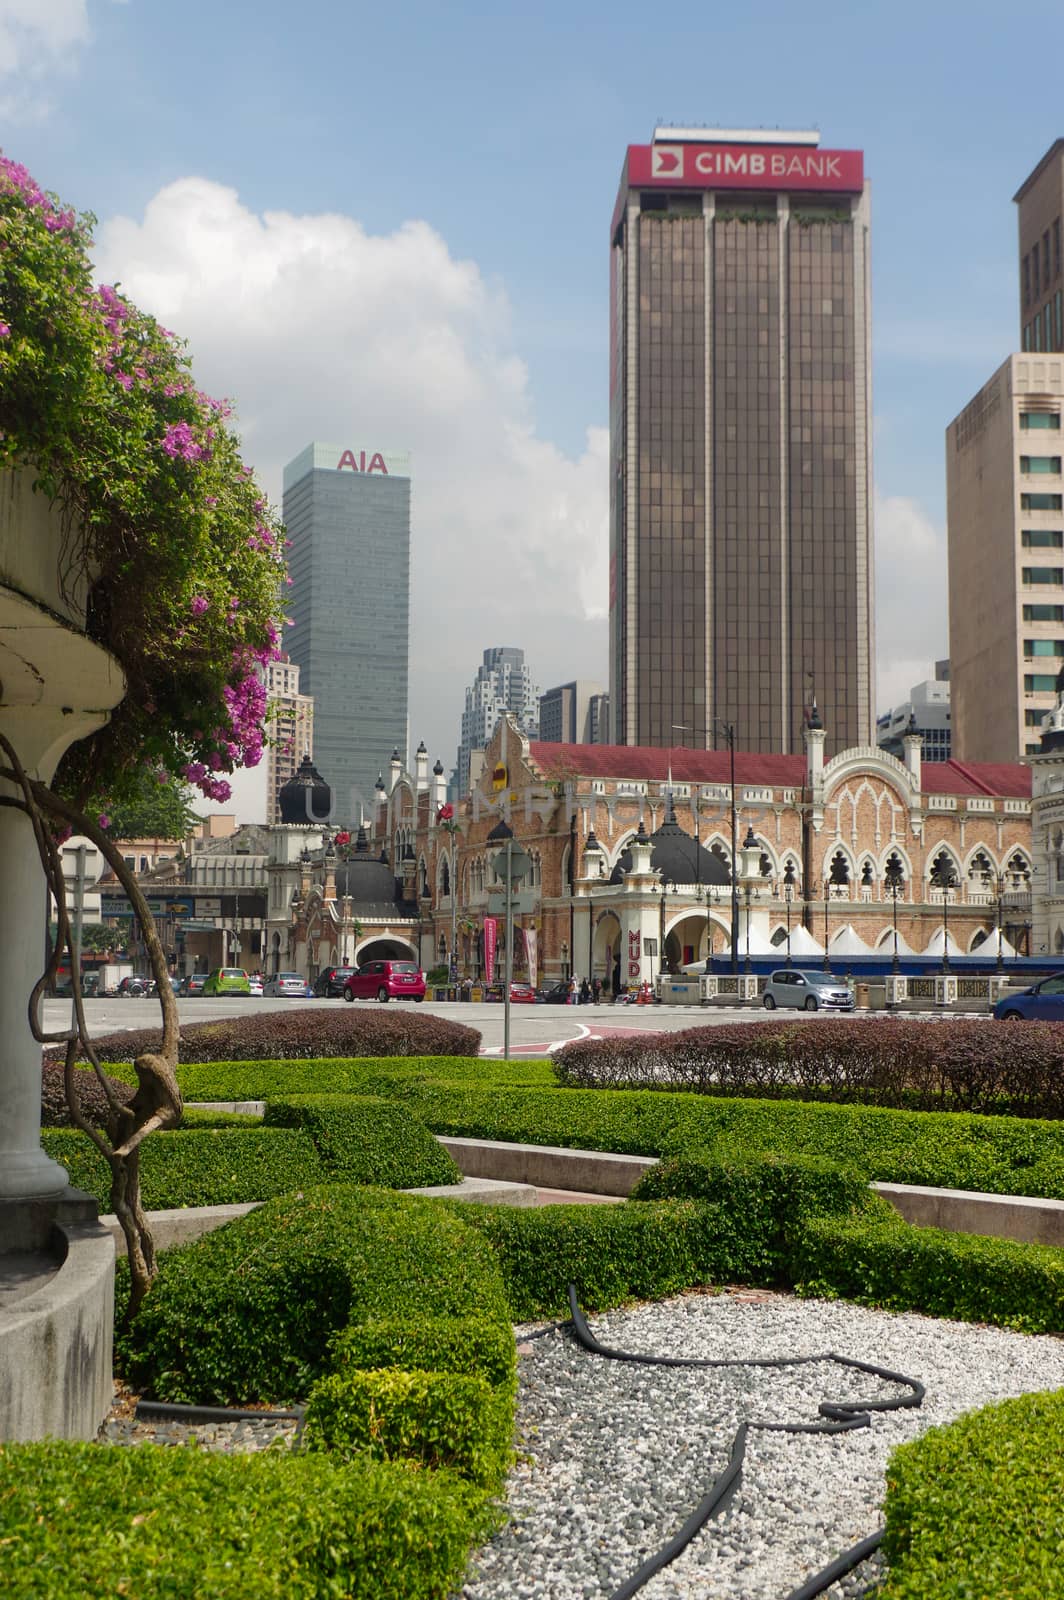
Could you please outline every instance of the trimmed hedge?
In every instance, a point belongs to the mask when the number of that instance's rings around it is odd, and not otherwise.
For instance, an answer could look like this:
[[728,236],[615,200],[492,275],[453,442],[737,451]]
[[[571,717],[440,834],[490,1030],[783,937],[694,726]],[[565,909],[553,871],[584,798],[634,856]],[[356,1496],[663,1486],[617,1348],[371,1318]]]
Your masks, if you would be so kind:
[[807,1218],[795,1242],[790,1275],[799,1294],[825,1296],[897,1311],[917,1311],[933,1316],[999,1325],[1027,1333],[1064,1333],[1064,1249],[914,1226],[903,1221],[886,1202],[874,1197],[868,1213],[860,1217],[824,1216]]
[[[440,1056],[477,1057],[482,1039],[478,1030],[429,1014],[417,1014],[388,1007],[382,1008],[303,1006],[296,1003],[284,1012],[254,1013],[198,1023],[182,1023],[180,1054],[182,1062],[286,1060],[355,1057]],[[93,1040],[98,1057],[104,1062],[129,1062],[145,1051],[158,1050],[162,1041],[160,1027],[112,1033]]]
[[[63,1064],[52,1061],[44,1063],[42,1077],[41,1127],[72,1127],[66,1096]],[[111,1108],[94,1069],[78,1069],[77,1078],[80,1105],[83,1113],[93,1126],[103,1128]],[[109,1080],[120,1103],[127,1104],[132,1100],[135,1090],[131,1085],[109,1075]]]
[[320,1454],[257,1453],[225,1454],[189,1449],[108,1449],[89,1443],[0,1444],[0,1494],[6,1535],[0,1539],[0,1578],[9,1594],[28,1600],[97,1600],[102,1594],[136,1596],[138,1600],[182,1596],[232,1600],[446,1600],[461,1581],[471,1544],[488,1533],[492,1520],[482,1497],[452,1474],[411,1472],[405,1465],[359,1460],[348,1465]]
[[854,1167],[869,1180],[1064,1198],[1064,1123],[955,1113],[911,1112],[874,1107],[718,1098],[676,1092],[478,1088],[466,1084],[413,1081],[403,1087],[402,1100],[437,1134],[647,1155],[666,1155],[707,1148],[723,1137],[752,1148],[791,1154],[822,1154]]
[[349,1182],[403,1188],[459,1183],[462,1175],[451,1157],[404,1105],[371,1096],[318,1095],[268,1101],[265,1116],[266,1128],[299,1129],[311,1139],[325,1177]]
[[187,1101],[252,1100],[301,1094],[402,1093],[404,1085],[442,1081],[481,1085],[556,1088],[553,1068],[548,1060],[510,1060],[440,1056],[419,1056],[408,1058],[375,1057],[247,1062],[220,1061],[208,1064],[180,1063],[176,1074],[183,1095]]
[[702,1027],[675,1033],[572,1041],[561,1048],[554,1057],[561,1083],[576,1088],[683,1089],[706,1095],[850,1102],[922,1110],[946,1110],[1047,1118],[1064,1117],[1064,1023],[1030,1023],[1021,1028],[1005,1028],[971,1020],[945,1019],[928,1028],[894,1016],[859,1019],[823,1018],[814,1028],[794,1020],[747,1026]]
[[[323,1165],[307,1131],[294,1128],[266,1128],[260,1127],[192,1128],[153,1133],[141,1146],[141,1199],[147,1210],[257,1202],[325,1181]],[[42,1129],[42,1148],[70,1172],[72,1185],[94,1195],[103,1212],[110,1212],[111,1175],[109,1166],[84,1134],[74,1129]]]
[[508,1309],[497,1265],[489,1248],[452,1208],[377,1189],[332,1185],[272,1200],[251,1214],[188,1245],[163,1253],[160,1275],[130,1329],[119,1340],[119,1359],[129,1380],[167,1401],[229,1404],[300,1397],[331,1368],[330,1345],[333,1334],[350,1323],[387,1316],[417,1321],[427,1316],[477,1314],[507,1321]]
[[966,1415],[895,1450],[888,1465],[883,1550],[890,1567],[877,1593],[881,1600],[960,1600],[964,1597],[1007,1597],[1011,1600],[1044,1600],[1062,1592],[1061,1552],[1064,1547],[1064,1391],[1015,1398]]

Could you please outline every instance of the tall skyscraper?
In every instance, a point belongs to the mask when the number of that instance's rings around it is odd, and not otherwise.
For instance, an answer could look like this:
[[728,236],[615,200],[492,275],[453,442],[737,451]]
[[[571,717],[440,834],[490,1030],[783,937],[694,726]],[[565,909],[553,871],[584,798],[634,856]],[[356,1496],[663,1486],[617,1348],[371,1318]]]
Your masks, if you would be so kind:
[[463,797],[468,793],[470,785],[470,759],[473,751],[485,748],[501,713],[509,711],[531,739],[539,736],[539,691],[525,662],[523,649],[509,647],[494,647],[484,651],[482,663],[473,682],[465,691],[465,703],[461,720],[461,738],[457,755],[458,796]]
[[954,755],[963,761],[1010,762],[1039,752],[1042,720],[1054,706],[1057,677],[1064,664],[1064,484],[1062,440],[1064,405],[1064,268],[1061,236],[1064,213],[1064,140],[1056,140],[1017,191],[1020,353],[1010,355],[946,430],[950,648]]
[[539,739],[544,742],[581,744],[602,743],[600,715],[604,696],[600,684],[585,680],[574,680],[547,690],[539,698]]
[[290,658],[300,666],[302,691],[313,696],[315,705],[315,763],[332,788],[335,821],[350,825],[372,815],[377,773],[388,769],[393,749],[407,750],[408,702],[411,478],[408,454],[313,443],[283,469],[283,513],[292,547],[289,553],[291,626],[285,641]]
[[271,824],[281,821],[279,794],[281,787],[294,776],[304,756],[314,757],[314,698],[300,692],[300,668],[285,655],[280,661],[269,663],[263,673],[268,709],[266,725],[267,797],[266,821]]
[[819,134],[658,128],[650,145],[628,147],[611,233],[611,440],[610,709],[615,742],[662,746],[677,743],[713,745],[715,718],[734,724],[740,747],[752,751],[799,752],[806,706],[815,692],[836,748],[872,744],[875,730],[870,398],[869,201],[860,151],[820,150]]

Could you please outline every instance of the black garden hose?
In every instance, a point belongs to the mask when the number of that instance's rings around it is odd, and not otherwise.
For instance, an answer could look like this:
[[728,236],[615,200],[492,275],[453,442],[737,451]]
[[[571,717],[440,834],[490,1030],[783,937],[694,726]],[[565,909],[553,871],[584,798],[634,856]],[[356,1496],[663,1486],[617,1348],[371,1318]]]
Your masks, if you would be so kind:
[[[732,1442],[729,1461],[675,1535],[612,1593],[609,1600],[629,1600],[656,1573],[673,1561],[698,1533],[709,1518],[725,1509],[739,1488],[749,1429],[800,1434],[834,1434],[871,1426],[871,1413],[921,1407],[926,1391],[924,1384],[890,1369],[833,1352],[782,1358],[722,1359],[645,1356],[604,1346],[592,1335],[578,1303],[576,1287],[571,1283],[568,1290],[573,1330],[579,1344],[590,1353],[611,1360],[658,1366],[708,1369],[734,1367],[783,1368],[828,1361],[848,1369],[866,1373],[907,1388],[911,1392],[894,1398],[827,1400],[818,1403],[819,1423],[787,1423],[756,1419],[741,1423]],[[785,1600],[812,1600],[878,1548],[883,1534],[875,1533],[841,1555],[790,1593]]]

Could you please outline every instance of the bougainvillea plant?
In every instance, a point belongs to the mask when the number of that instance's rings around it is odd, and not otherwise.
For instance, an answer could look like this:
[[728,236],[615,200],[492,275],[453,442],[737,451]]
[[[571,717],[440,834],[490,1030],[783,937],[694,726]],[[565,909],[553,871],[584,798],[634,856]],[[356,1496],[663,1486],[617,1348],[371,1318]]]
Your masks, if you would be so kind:
[[[30,999],[30,1023],[38,1040],[65,1045],[64,1074],[71,1115],[111,1166],[111,1202],[125,1234],[132,1284],[127,1314],[134,1314],[155,1276],[155,1253],[139,1190],[139,1145],[154,1128],[174,1126],[183,1112],[176,1075],[178,1016],[161,947],[145,898],[108,835],[108,806],[138,803],[149,783],[188,782],[212,800],[229,798],[228,772],[261,759],[266,698],[259,669],[277,654],[284,569],[283,531],[239,453],[227,406],[198,390],[180,341],[111,286],[96,286],[89,256],[93,218],[65,208],[20,166],[0,155],[0,468],[23,468],[60,511],[65,535],[58,576],[63,594],[84,609],[86,633],[118,659],[128,692],[104,727],[71,748],[48,786],[23,769],[15,747],[0,733],[0,773],[16,787],[0,799],[27,812],[57,911],[57,941]],[[73,828],[98,846],[133,903],[157,983],[163,1022],[160,1050],[136,1058],[137,1092],[129,1106],[110,1093],[86,1027],[57,837]],[[39,1020],[41,998],[65,951],[71,960],[76,1022],[63,1033],[46,1034]],[[75,1065],[80,1052],[92,1062],[110,1106],[105,1130],[81,1112]]]
[[278,653],[284,573],[284,532],[240,456],[227,405],[198,390],[181,342],[111,286],[95,286],[90,259],[92,216],[77,214],[40,189],[25,169],[0,155],[0,465],[30,467],[40,489],[63,506],[69,530],[66,581],[71,589],[88,578],[87,632],[118,658],[129,690],[105,727],[70,749],[53,787],[78,803],[94,797],[130,798],[143,771],[186,780],[212,800],[229,798],[228,773],[261,759],[266,699],[259,668]]

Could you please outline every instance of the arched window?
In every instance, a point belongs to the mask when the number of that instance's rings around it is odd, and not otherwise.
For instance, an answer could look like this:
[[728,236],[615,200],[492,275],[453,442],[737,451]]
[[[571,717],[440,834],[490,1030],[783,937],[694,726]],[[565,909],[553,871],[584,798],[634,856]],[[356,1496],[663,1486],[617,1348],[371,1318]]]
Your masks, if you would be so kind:
[[899,898],[903,895],[906,885],[906,878],[904,864],[897,852],[892,852],[886,861],[884,875],[884,884],[888,894],[893,898]]
[[837,851],[831,861],[829,873],[829,882],[835,888],[848,886],[850,881],[849,864],[847,859],[843,852]]
[[442,867],[440,877],[441,895],[446,898],[450,898],[450,871],[448,859],[444,857],[442,863]]
[[944,850],[940,850],[932,860],[929,876],[930,885],[944,894],[956,889],[959,885],[954,862],[950,854]]
[[864,889],[872,887],[874,877],[872,863],[866,860],[863,865],[861,871],[861,885]]

